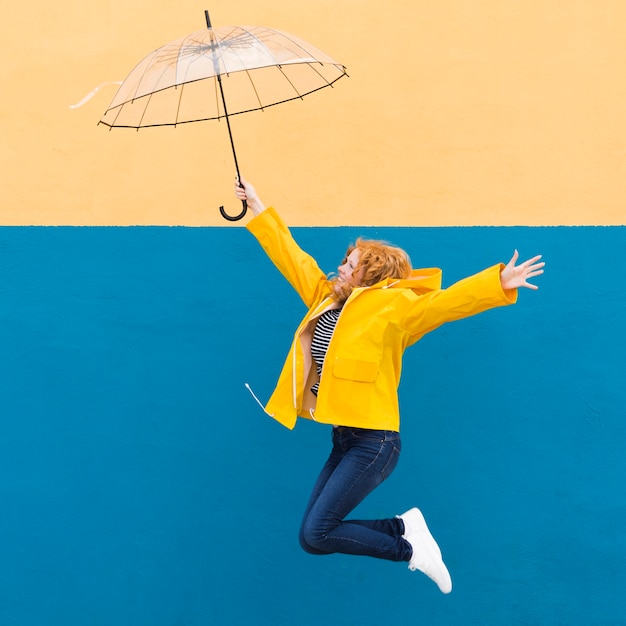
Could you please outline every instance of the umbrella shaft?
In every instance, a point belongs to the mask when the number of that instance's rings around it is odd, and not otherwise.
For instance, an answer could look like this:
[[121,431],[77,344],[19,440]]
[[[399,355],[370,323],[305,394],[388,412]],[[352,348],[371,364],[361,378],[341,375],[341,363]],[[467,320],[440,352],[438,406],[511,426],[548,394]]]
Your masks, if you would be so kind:
[[238,178],[240,178],[239,168],[238,165],[235,148],[231,130],[227,108],[221,78],[219,74],[217,74],[217,79],[219,84],[220,92],[224,109],[225,116],[232,150],[237,174]]

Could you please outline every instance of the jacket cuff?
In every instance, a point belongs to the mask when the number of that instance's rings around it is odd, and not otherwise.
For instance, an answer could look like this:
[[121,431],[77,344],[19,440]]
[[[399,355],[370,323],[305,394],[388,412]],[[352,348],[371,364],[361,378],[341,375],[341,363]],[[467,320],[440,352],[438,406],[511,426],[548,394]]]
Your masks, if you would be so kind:
[[264,230],[270,225],[284,225],[283,221],[278,214],[274,207],[270,206],[250,220],[246,225],[246,229],[250,231],[255,236],[260,230]]
[[513,304],[517,302],[518,293],[518,289],[503,289],[501,284],[500,275],[505,266],[504,262],[499,264],[490,269],[497,271],[497,278],[500,290],[506,300],[509,304]]

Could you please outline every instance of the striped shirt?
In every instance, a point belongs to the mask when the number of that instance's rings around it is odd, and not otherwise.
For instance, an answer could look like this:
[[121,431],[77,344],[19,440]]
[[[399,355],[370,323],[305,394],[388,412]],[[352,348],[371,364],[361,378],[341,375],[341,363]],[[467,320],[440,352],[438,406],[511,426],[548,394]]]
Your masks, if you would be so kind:
[[[342,309],[333,309],[324,312],[319,318],[314,331],[311,347],[311,353],[316,365],[318,376],[321,377],[322,369],[327,351],[334,331]],[[320,382],[316,382],[311,388],[312,393],[317,396]]]

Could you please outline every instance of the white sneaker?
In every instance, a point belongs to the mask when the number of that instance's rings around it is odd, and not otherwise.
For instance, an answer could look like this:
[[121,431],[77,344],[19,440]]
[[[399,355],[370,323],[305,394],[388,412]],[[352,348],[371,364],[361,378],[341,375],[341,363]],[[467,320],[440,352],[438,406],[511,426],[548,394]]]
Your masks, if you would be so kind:
[[430,532],[420,509],[413,508],[398,517],[404,522],[405,530],[403,537],[412,545],[413,553],[408,567],[411,571],[420,570],[435,582],[443,593],[450,593],[452,589],[452,583],[450,575],[443,561],[440,549]]

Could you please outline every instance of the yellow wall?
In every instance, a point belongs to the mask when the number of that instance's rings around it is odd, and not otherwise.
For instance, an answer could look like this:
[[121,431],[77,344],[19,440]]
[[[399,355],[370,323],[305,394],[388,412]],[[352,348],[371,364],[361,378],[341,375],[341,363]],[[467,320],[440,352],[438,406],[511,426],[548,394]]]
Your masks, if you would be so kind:
[[231,193],[234,171],[225,122],[207,122],[174,129],[110,130],[96,124],[116,91],[108,85],[80,109],[69,108],[100,82],[122,80],[141,58],[164,43],[204,26],[204,8],[210,9],[213,25],[258,24],[292,32],[317,46],[347,66],[350,78],[300,101],[232,119],[241,170],[293,225],[385,224],[396,225],[626,224],[626,2],[619,0],[431,0],[375,2],[371,0],[259,2],[255,0],[214,0],[210,7],[186,0],[171,3],[61,0],[53,4],[36,0],[5,8],[0,30],[6,57],[0,69],[0,167],[0,223],[7,225],[48,224],[153,224],[225,225],[216,208],[223,203],[231,212],[239,209]]

